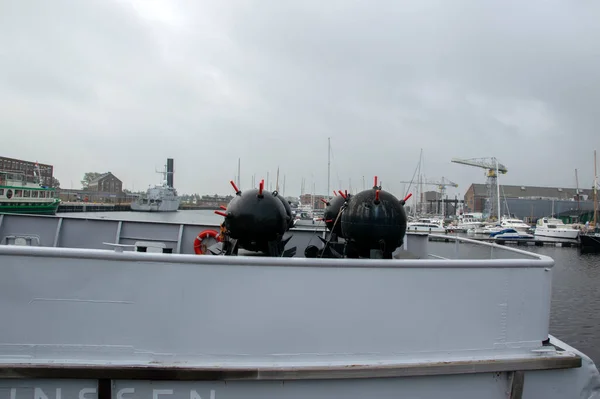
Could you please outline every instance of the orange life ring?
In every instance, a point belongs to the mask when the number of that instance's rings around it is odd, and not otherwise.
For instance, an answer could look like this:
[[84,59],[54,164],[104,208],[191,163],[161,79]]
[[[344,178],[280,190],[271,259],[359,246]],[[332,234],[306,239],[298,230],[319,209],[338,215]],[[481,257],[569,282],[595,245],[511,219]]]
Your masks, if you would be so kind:
[[202,244],[203,240],[208,237],[214,238],[218,241],[220,241],[219,233],[216,231],[211,229],[207,229],[198,234],[194,241],[194,251],[197,255],[206,254],[206,246]]

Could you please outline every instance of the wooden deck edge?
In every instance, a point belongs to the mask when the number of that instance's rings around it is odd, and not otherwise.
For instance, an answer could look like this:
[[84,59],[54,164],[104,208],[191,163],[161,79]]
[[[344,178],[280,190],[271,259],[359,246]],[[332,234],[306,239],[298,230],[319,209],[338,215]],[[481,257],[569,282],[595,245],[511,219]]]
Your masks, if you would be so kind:
[[582,358],[575,354],[561,354],[527,358],[472,360],[385,365],[366,365],[324,366],[248,367],[198,367],[167,365],[104,365],[44,364],[0,364],[0,379],[93,379],[132,380],[174,380],[197,381],[246,380],[292,380],[337,379],[407,377],[524,371],[578,368],[582,365]]

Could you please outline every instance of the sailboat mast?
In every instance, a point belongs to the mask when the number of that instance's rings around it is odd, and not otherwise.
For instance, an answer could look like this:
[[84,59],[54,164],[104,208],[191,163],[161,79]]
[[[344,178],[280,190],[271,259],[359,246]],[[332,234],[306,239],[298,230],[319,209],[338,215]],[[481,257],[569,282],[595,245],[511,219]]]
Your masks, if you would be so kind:
[[328,137],[328,163],[327,182],[327,198],[330,198],[330,157],[331,153],[330,142],[330,137]]
[[240,183],[240,164],[241,158],[238,158],[238,180],[237,178],[238,182],[238,188],[241,189],[242,185]]
[[445,218],[445,205],[444,201],[445,189],[445,181],[443,176],[441,179],[442,186],[441,184],[440,189],[440,196],[441,204],[440,202],[441,207],[441,211],[442,219],[443,221]]
[[496,170],[497,198],[498,219],[497,220],[499,224],[501,220],[501,215],[500,198],[500,194],[499,175],[499,164],[497,159],[495,159],[496,166]]
[[577,210],[580,211],[580,197],[579,188],[578,175],[578,171],[579,170],[575,169],[576,186],[577,204]]
[[422,165],[422,157],[423,151],[421,148],[420,153],[418,169],[418,189],[417,187],[418,195],[418,205],[415,209],[415,216],[417,213],[424,213],[423,210],[423,186]]
[[594,199],[594,215],[593,220],[594,226],[596,226],[598,209],[597,194],[598,183],[597,174],[597,165],[596,150],[594,150],[594,185],[593,189]]
[[275,189],[278,193],[279,191],[279,166],[277,169],[276,182],[276,187]]

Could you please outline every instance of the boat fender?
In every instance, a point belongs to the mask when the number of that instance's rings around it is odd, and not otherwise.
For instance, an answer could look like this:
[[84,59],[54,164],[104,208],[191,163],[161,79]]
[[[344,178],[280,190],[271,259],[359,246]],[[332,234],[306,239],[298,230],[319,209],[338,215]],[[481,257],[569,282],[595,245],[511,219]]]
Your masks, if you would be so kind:
[[6,193],[6,195],[7,199],[11,199],[13,195],[12,190],[10,189],[8,189]]
[[217,241],[221,242],[225,241],[227,233],[227,230],[225,226],[225,222],[220,225],[220,230],[219,234],[217,238]]
[[211,237],[221,242],[220,235],[216,230],[208,229],[201,232],[197,236],[194,241],[194,250],[195,254],[200,255],[205,254],[207,249],[206,245],[201,244],[206,237]]

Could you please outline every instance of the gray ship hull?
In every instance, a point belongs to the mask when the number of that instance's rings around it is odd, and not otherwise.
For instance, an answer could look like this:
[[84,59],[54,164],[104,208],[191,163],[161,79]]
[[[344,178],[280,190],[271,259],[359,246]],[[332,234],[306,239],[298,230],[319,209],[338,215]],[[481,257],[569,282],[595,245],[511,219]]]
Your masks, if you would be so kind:
[[[290,244],[299,246],[296,258],[193,255],[193,240],[207,226],[182,224],[14,215],[0,215],[0,313],[3,317],[0,338],[0,389],[9,399],[89,399],[310,398],[421,397],[561,399],[599,395],[600,375],[590,358],[548,334],[553,259],[506,247],[460,239],[452,243],[432,243],[427,235],[409,234],[396,259],[309,259],[301,257],[307,242],[314,242],[315,229],[293,229]],[[491,252],[479,259],[460,259],[458,255],[476,245]]]
[[180,204],[180,199],[164,199],[159,203],[141,203],[136,201],[131,203],[131,211],[148,212],[173,212],[178,211]]

